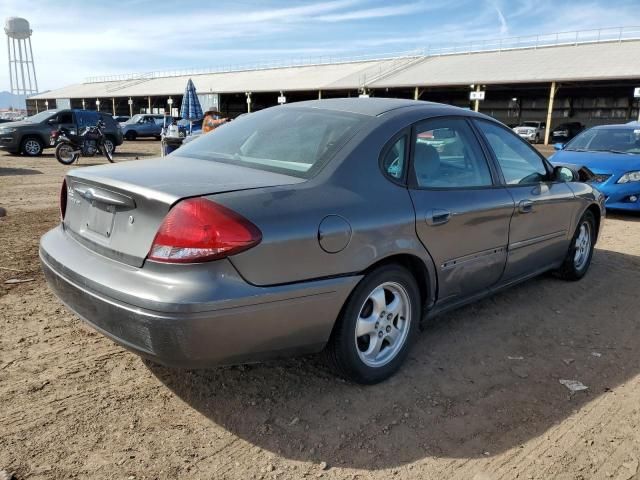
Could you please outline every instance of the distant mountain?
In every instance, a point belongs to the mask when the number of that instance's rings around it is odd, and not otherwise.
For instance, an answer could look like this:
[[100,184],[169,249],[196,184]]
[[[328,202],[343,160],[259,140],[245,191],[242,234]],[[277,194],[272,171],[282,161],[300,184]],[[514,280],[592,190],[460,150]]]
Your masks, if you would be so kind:
[[0,94],[0,109],[6,109],[12,107],[18,109],[22,109],[26,108],[25,96],[21,95],[16,95],[9,93],[11,92],[3,91]]

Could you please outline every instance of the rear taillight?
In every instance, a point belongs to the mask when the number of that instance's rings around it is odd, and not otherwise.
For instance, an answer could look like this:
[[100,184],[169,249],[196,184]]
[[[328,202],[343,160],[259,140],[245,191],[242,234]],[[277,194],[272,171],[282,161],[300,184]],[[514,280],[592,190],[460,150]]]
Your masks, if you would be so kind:
[[67,188],[66,179],[63,179],[63,182],[61,187],[60,196],[60,205],[59,203],[61,221],[64,221],[67,205]]
[[260,230],[253,224],[243,217],[225,207],[203,198],[195,198],[182,201],[175,205],[169,212],[159,228],[148,256],[149,259],[160,262],[177,263],[193,263],[219,259],[248,249],[258,244],[262,237]]

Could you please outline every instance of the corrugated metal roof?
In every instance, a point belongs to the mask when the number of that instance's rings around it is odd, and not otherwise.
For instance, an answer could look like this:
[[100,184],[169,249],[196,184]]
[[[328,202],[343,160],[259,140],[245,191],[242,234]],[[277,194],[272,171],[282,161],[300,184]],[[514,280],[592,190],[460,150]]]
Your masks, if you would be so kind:
[[640,40],[508,50],[488,52],[436,56],[402,57],[391,59],[217,73],[77,84],[30,97],[36,99],[59,98],[88,98],[158,96],[181,95],[189,77],[194,80],[198,93],[217,93],[297,91],[370,88],[488,84],[528,83],[558,81],[575,81],[640,78]]
[[453,85],[531,83],[557,81],[575,81],[640,78],[640,40],[608,43],[575,45],[528,49],[427,57],[415,64],[378,80],[368,86],[374,88],[412,86],[444,86]]
[[77,98],[120,97],[156,95],[182,95],[189,77],[193,80],[198,93],[216,93],[296,91],[336,89],[356,89],[363,85],[367,80],[375,78],[390,66],[397,63],[396,59],[382,60],[267,69],[180,76],[107,82],[77,84],[37,95],[29,98],[41,99],[52,98]]

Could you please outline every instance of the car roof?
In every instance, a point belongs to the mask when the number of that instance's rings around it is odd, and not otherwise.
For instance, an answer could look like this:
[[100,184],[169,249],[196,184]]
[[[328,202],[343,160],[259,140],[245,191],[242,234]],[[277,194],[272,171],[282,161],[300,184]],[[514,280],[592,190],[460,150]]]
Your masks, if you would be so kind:
[[284,108],[297,108],[302,107],[336,111],[372,116],[378,116],[391,111],[406,108],[422,108],[426,110],[434,110],[441,114],[443,110],[450,110],[450,113],[458,115],[462,114],[473,115],[475,112],[457,107],[437,103],[404,99],[384,98],[359,98],[343,98],[316,100],[297,102],[284,105]]
[[619,124],[601,125],[592,127],[592,129],[598,129],[596,130],[605,129],[609,129],[630,130],[634,130],[638,129],[638,125],[636,125],[628,123],[626,124]]

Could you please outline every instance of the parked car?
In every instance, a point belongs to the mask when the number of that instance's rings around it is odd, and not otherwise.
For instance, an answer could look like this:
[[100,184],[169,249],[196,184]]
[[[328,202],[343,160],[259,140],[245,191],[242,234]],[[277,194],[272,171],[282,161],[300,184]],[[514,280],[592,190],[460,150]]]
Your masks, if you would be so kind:
[[517,134],[522,138],[532,143],[538,143],[544,139],[545,134],[546,126],[545,122],[535,121],[526,121],[513,128],[513,131]]
[[607,209],[640,212],[640,126],[629,124],[600,126],[585,130],[565,145],[561,144],[554,145],[558,151],[549,159],[554,163],[559,164],[570,163],[583,165],[590,169],[595,175],[592,184],[605,195]]
[[155,137],[156,139],[160,139],[165,121],[165,115],[137,114],[121,125],[122,127],[124,138],[128,140],[136,140],[137,138],[150,137]]
[[[587,273],[604,214],[603,197],[596,189],[580,181],[580,170],[550,165],[543,156],[505,126],[487,116],[455,107],[407,100],[378,98],[353,98],[303,102],[265,109],[239,119],[180,148],[166,159],[88,167],[67,172],[61,195],[62,224],[44,235],[39,246],[43,270],[51,288],[77,314],[110,338],[139,354],[174,367],[208,367],[324,350],[337,373],[357,382],[376,383],[398,370],[417,334],[420,322],[552,269],[563,279],[578,280]],[[442,154],[420,138],[454,138],[459,147]]]
[[567,122],[557,126],[552,130],[551,135],[552,142],[557,143],[565,143],[573,138],[585,128],[584,125],[579,122]]
[[52,132],[64,127],[72,132],[77,132],[83,128],[96,125],[99,118],[105,122],[105,131],[106,137],[105,144],[113,154],[117,146],[121,145],[123,140],[122,133],[117,123],[113,120],[112,116],[105,113],[78,109],[67,109],[63,110],[48,110],[44,111],[18,122],[12,122],[4,124],[0,127],[0,148],[15,154],[21,153],[28,156],[39,156],[44,149],[54,147],[51,138]]

